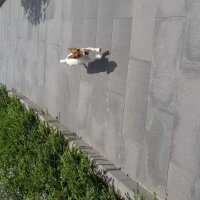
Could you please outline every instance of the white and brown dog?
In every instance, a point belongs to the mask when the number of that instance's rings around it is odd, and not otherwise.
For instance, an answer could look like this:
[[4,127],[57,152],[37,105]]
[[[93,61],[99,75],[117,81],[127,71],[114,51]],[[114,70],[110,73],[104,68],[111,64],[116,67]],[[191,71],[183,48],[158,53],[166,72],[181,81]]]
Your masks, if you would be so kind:
[[60,60],[60,63],[65,63],[71,66],[79,65],[82,64],[87,65],[88,63],[93,61],[97,59],[101,59],[102,57],[101,52],[101,48],[98,48],[88,47],[86,48],[69,48],[67,49],[71,52],[70,53],[64,60]]

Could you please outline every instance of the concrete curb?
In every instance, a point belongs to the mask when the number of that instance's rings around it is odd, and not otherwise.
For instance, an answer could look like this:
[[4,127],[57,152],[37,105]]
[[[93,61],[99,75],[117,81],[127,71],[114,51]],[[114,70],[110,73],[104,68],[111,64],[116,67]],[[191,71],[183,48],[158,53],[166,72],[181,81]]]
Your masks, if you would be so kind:
[[106,159],[92,147],[84,141],[74,133],[72,132],[66,127],[60,124],[57,119],[54,118],[48,114],[45,113],[42,109],[21,93],[13,91],[9,91],[10,96],[14,95],[18,97],[20,101],[27,109],[32,108],[36,113],[41,121],[47,121],[49,125],[58,129],[64,137],[67,141],[68,140],[70,145],[74,145],[78,146],[81,150],[87,154],[90,161],[95,164],[95,165],[99,171],[100,171],[108,177],[108,183],[114,188],[116,192],[119,192],[122,197],[126,200],[133,200],[133,195],[139,191],[141,192],[139,193],[145,194],[146,198],[145,200],[154,200],[153,195],[146,189],[138,183],[134,181],[122,171],[122,170]]

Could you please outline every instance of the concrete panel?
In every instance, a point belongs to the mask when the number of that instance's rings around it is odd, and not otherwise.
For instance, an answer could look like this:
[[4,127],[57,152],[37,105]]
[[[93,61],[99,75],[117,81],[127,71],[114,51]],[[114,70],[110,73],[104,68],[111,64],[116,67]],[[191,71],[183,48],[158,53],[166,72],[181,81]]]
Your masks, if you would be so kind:
[[147,61],[151,61],[153,44],[154,32],[155,23],[157,6],[157,0],[135,0],[134,3],[133,12],[132,33],[131,38],[131,42],[130,57],[139,59]]
[[131,31],[131,27],[132,19],[130,18],[126,18],[122,19],[115,19],[113,23],[112,45],[111,52],[111,58],[117,65],[113,72],[109,74],[109,86],[108,84],[109,90],[111,90],[117,92],[124,95],[126,90],[126,84],[128,65],[129,53],[130,45]]
[[33,26],[32,29],[32,40],[34,40],[37,44],[38,38],[38,26]]
[[26,73],[27,68],[26,70],[27,66],[27,62],[26,58],[22,58],[20,65],[21,74],[20,79],[21,79],[20,82],[20,87],[21,91],[25,92],[26,90],[26,75],[27,71]]
[[160,17],[179,16],[186,16],[187,14],[187,0],[158,0],[158,7],[157,16]]
[[75,18],[78,19],[84,18],[84,1],[82,0],[83,1],[77,0],[72,0],[71,7],[71,16],[73,20]]
[[173,115],[169,115],[168,113],[160,111],[149,106],[148,107],[147,114],[147,118],[145,128],[145,133],[142,158],[140,176],[140,181],[151,191],[155,191],[160,197],[164,198],[166,186],[168,171],[169,156],[170,152],[172,132],[173,122]]
[[24,9],[21,3],[19,1],[18,12],[18,18],[19,20],[23,20],[25,16],[23,15],[25,14]]
[[91,128],[90,143],[92,144],[94,148],[101,152],[103,151],[103,143],[105,127],[106,118],[107,92],[107,82],[105,81],[101,81],[101,83],[96,80],[96,81],[92,83],[91,103],[91,112],[90,110],[91,120],[90,122]]
[[[64,66],[63,70],[64,74],[65,75],[63,75],[67,83],[66,88],[64,91],[66,92],[65,97],[63,97],[63,105],[66,106],[65,110],[67,110],[67,111],[64,116],[64,120],[62,117],[62,122],[66,124],[72,132],[73,131],[77,132],[77,111],[79,100],[79,96],[80,78],[80,69],[77,65],[77,67],[72,67]],[[58,89],[58,86],[57,87]]]
[[[16,27],[15,22],[12,21],[11,28],[11,45],[13,48],[16,37],[16,32],[15,25]],[[2,30],[0,33],[2,34]]]
[[31,40],[32,38],[32,28],[33,28],[31,23],[29,21],[28,23],[28,28],[27,35],[27,39]]
[[56,75],[57,71],[56,68],[50,67],[46,64],[48,63],[45,63],[45,71],[44,76],[45,74],[44,78],[45,82],[44,81],[45,86],[45,90],[46,88],[48,92],[55,97],[57,94],[57,87],[58,83],[57,82]]
[[[20,67],[20,63],[18,58],[16,66],[16,72],[15,76],[16,75],[15,79],[16,87],[14,87],[18,89],[19,88],[20,78],[20,69],[19,71]],[[3,59],[1,65],[2,63],[2,72],[3,76],[2,83],[5,84],[6,84],[6,79],[7,79],[6,75],[7,71],[6,64],[6,59]]]
[[176,85],[178,73],[180,66],[180,59],[182,47],[183,39],[183,34],[185,19],[183,18],[162,18],[157,20],[156,27],[155,44],[152,61],[152,68],[150,85],[149,94],[149,102],[152,106],[165,111],[172,113],[174,112],[174,97],[176,94]]
[[[20,83],[20,62],[19,55],[15,52],[13,53],[16,53],[15,62],[13,73],[15,75],[11,78],[13,78],[14,87],[15,89],[19,89]],[[3,71],[2,73],[4,74],[4,65],[5,67],[4,62],[4,61],[3,59],[2,65]],[[2,77],[5,78],[5,76]]]
[[73,18],[72,21],[72,38],[71,43],[72,47],[82,47],[83,45],[83,40],[84,24],[84,19],[82,18],[78,19],[80,18]]
[[69,98],[70,92],[70,87],[69,76],[69,72],[62,68],[58,68],[56,76],[57,82],[57,89],[58,105],[58,110],[60,113],[60,118],[62,121],[66,120],[68,111],[67,108],[68,108],[68,104],[70,101],[70,96]]
[[11,2],[9,1],[8,0],[7,5],[5,8],[5,15],[6,19],[5,19],[7,24],[10,24],[11,20],[11,16],[10,9]]
[[169,170],[168,186],[167,191],[168,195],[168,199],[173,200],[179,200],[177,199],[184,200],[199,200],[200,194],[200,179],[199,175],[197,176],[196,176],[188,171],[183,169],[172,163],[170,163]]
[[5,69],[6,67],[5,74],[5,83],[8,89],[10,89],[10,80],[9,76],[10,72],[10,65],[9,67],[10,62],[7,56],[5,60],[4,59],[5,65]]
[[[28,40],[27,55],[28,59],[36,61],[38,58],[38,43],[37,43],[32,40]],[[23,52],[21,52],[21,55],[25,55],[26,49],[23,49]],[[25,43],[24,45],[26,44],[24,40],[20,40],[24,43]]]
[[46,10],[46,19],[51,19],[55,18],[55,14],[56,0],[49,0],[49,2],[48,6]]
[[190,69],[199,70],[200,68],[200,33],[199,35],[200,27],[200,22],[199,24],[200,16],[200,11],[199,13],[200,7],[200,2],[196,0],[194,0],[190,2],[188,12],[188,16],[186,30],[185,36],[183,53],[181,67],[186,69]]
[[6,25],[5,36],[5,40],[8,44],[9,45],[10,44],[11,36],[10,25]]
[[[68,103],[66,101],[66,107],[63,111],[64,114],[61,120],[63,124],[66,124],[68,128],[72,131],[77,133],[77,106],[72,105],[74,104]],[[64,116],[64,120],[63,118]]]
[[36,68],[37,68],[36,72],[36,76],[38,77],[36,77],[37,83],[39,86],[44,86],[45,78],[45,58],[46,48],[46,44],[43,42],[39,42],[38,57],[38,62]]
[[85,19],[84,22],[84,28],[83,39],[83,43],[84,47],[96,46],[96,38],[97,24],[97,20],[95,19]]
[[77,109],[79,101],[79,97],[80,83],[80,70],[78,66],[74,68],[70,68],[69,71],[69,96],[68,94],[69,100],[69,104],[70,102],[73,106],[73,107]]
[[74,0],[64,0],[63,3],[62,13],[62,17],[63,21],[71,19],[71,13],[72,1]]
[[46,47],[46,43],[42,42],[38,42],[38,61],[44,62],[45,60]]
[[[84,19],[84,25],[83,42],[83,46],[86,47],[95,47],[96,45],[96,39],[97,23],[97,19]],[[84,80],[88,81],[90,82],[92,78],[92,75],[87,72],[91,70],[89,69],[85,69],[85,66],[84,68],[82,64],[81,69],[81,79]],[[93,68],[92,65],[91,68]]]
[[38,85],[38,79],[39,81],[38,77],[39,79],[38,72],[38,68],[37,70],[38,66],[38,61],[34,61],[32,66],[31,69],[31,87],[35,87],[33,86]]
[[99,73],[95,73],[89,74],[92,78],[92,86],[91,107],[91,138],[90,136],[91,143],[98,151],[102,152],[104,147],[103,143],[104,137],[106,117],[107,93],[108,80],[108,76],[104,70],[107,68],[108,63],[103,61],[91,66],[92,67],[90,73],[93,69],[96,72],[101,72]]
[[24,20],[20,21],[19,22],[19,27],[20,25],[19,32],[19,37],[22,38],[27,38],[28,34],[28,21]]
[[20,36],[20,23],[17,19],[16,21],[16,28],[17,40]]
[[130,59],[129,63],[128,74],[126,91],[125,104],[124,117],[123,124],[123,128],[122,135],[123,133],[124,140],[128,140],[134,142],[136,142],[142,145],[144,136],[145,127],[146,115],[147,101],[149,86],[150,73],[151,67],[151,63],[137,60],[134,60]]
[[[51,117],[52,115],[54,119],[58,114],[58,110],[57,109],[58,103],[57,96],[56,96],[52,94],[47,90],[47,92],[48,96],[47,94],[48,99],[47,97],[45,101],[46,108],[47,108],[49,113],[51,113]],[[36,95],[33,93],[32,96],[33,96],[32,98]]]
[[126,0],[120,1],[122,0],[116,0],[115,3],[114,19],[115,18],[121,18],[128,17],[132,17],[133,13],[133,0]]
[[4,55],[4,44],[3,41],[0,49],[0,58],[3,59]]
[[46,36],[47,26],[46,21],[42,22],[38,25],[38,37],[39,41],[44,42],[46,41]]
[[[31,87],[32,81],[32,67],[34,67],[34,62],[36,61],[34,61],[29,58],[27,58],[26,73],[25,78],[26,76],[26,83],[25,92],[27,95],[28,96],[29,96],[31,91],[32,85]],[[19,61],[20,63],[20,60]],[[20,71],[20,68],[19,69]]]
[[84,17],[87,18],[97,18],[98,12],[98,0],[85,0],[84,13]]
[[106,126],[104,136],[103,150],[103,154],[111,161],[113,161],[115,164],[120,165],[121,161],[120,151],[121,135],[123,118],[124,104],[124,96],[118,94],[114,92],[110,91],[108,94],[107,106],[106,115]]
[[68,52],[67,48],[71,47],[72,33],[72,21],[70,20],[67,20],[63,21],[62,27],[61,46],[61,57],[64,58],[66,57],[69,52]]
[[[0,71],[1,69],[0,78],[0,83],[4,82],[3,81],[3,60],[4,59],[0,58]],[[13,81],[14,83],[14,78]]]
[[45,80],[45,63],[41,61],[40,60],[37,64],[36,69],[37,69],[36,74],[36,82],[38,86],[44,86]]
[[46,8],[46,19],[62,19],[62,13],[61,11],[63,7],[63,0],[49,0],[48,5]]
[[200,145],[199,124],[200,102],[200,93],[198,92],[200,88],[200,81],[199,79],[200,73],[195,74],[184,70],[185,71],[180,73],[178,85],[177,92],[176,112],[174,122],[173,138],[172,147],[171,160],[176,163],[181,167],[191,172],[196,175],[198,175],[200,170]]
[[56,76],[57,68],[59,65],[60,50],[58,46],[55,45],[51,45],[47,44],[46,47],[46,52],[45,69],[45,88],[50,92],[51,90],[51,94],[54,95],[56,94],[57,83]]
[[62,16],[63,2],[66,0],[53,0],[56,2],[55,5],[55,12],[54,19],[58,19],[58,20],[62,21],[62,18],[63,14]]
[[18,9],[20,2],[18,1],[13,1],[12,4],[13,5],[12,14],[13,17],[12,20],[15,19],[15,20],[18,19]]
[[56,45],[60,45],[61,43],[61,36],[62,26],[62,22],[61,20],[53,19],[49,19],[51,20],[47,20],[47,32],[46,37],[47,37],[46,39],[47,43],[53,44]]
[[127,138],[123,136],[121,142],[121,161],[120,159],[122,169],[128,174],[128,176],[132,178],[133,180],[138,181],[140,176],[141,161],[142,155],[142,145]]
[[106,51],[110,51],[111,49],[112,31],[113,23],[114,9],[114,5],[115,1],[113,0],[101,0],[100,2],[99,0],[98,11],[97,28],[96,45],[101,47],[103,52]]
[[63,67],[59,67],[56,75],[57,83],[57,93],[56,91],[58,98],[58,110],[60,113],[61,121],[62,123],[67,125],[70,130],[76,132],[77,130],[77,110],[79,101],[79,97],[80,77],[80,72],[78,68]]
[[47,43],[46,46],[46,57],[45,62],[47,63],[48,67],[50,67],[54,68],[59,64],[60,56],[60,48],[56,45],[52,45]]
[[91,133],[90,128],[90,113],[91,95],[92,87],[91,83],[85,81],[81,81],[80,84],[79,105],[78,103],[78,134],[88,141]]

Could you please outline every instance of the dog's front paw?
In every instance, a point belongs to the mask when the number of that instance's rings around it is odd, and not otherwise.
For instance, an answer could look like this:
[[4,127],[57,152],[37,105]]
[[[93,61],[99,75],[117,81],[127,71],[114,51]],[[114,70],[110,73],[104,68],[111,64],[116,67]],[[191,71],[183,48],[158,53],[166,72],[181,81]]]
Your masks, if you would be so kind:
[[96,55],[97,60],[98,59],[101,59],[102,57],[102,55]]

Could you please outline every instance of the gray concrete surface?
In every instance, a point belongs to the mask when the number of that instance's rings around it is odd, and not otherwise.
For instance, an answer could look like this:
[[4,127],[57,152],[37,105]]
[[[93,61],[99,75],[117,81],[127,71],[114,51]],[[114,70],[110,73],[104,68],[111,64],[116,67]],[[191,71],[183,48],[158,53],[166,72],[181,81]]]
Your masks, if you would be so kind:
[[[132,179],[140,183],[151,192],[155,191],[161,199],[178,200],[200,200],[200,133],[199,129],[200,103],[200,59],[199,55],[200,49],[200,0],[194,0],[39,0],[7,0],[0,9],[0,82],[6,84],[8,88],[14,88],[26,95],[34,102],[46,109],[55,117],[60,113],[61,123],[79,135],[98,151],[128,174]],[[59,60],[67,55],[67,47],[100,46],[105,53],[103,59],[90,63],[88,70],[81,66],[71,67],[59,64]]]

